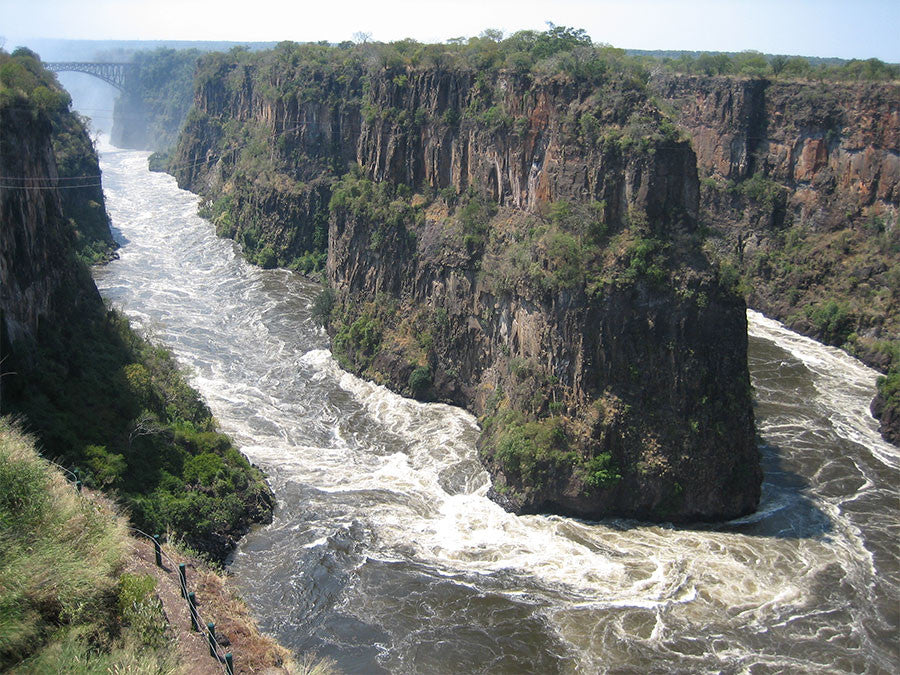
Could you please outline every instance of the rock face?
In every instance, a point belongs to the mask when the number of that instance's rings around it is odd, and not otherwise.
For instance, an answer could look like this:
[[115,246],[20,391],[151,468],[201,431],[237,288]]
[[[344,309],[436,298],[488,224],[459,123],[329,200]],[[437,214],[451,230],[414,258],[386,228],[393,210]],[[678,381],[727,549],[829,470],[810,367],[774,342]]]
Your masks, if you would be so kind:
[[[789,212],[793,221],[821,228],[835,228],[859,217],[865,211],[895,215],[900,199],[900,85],[775,82],[718,77],[684,76],[661,76],[651,81],[651,87],[678,109],[678,121],[690,134],[701,174],[734,181],[744,180],[759,172],[787,189],[783,202],[774,206],[774,225]],[[710,200],[704,204],[714,219],[726,222],[718,206]]]
[[[653,79],[650,86],[677,111],[678,123],[691,137],[702,179],[700,206],[703,220],[722,235],[717,249],[743,274],[749,304],[826,343],[842,346],[871,365],[893,374],[900,370],[900,228],[900,86],[893,84],[854,84],[787,82],[714,77],[664,75]],[[885,419],[900,419],[900,410],[883,395],[876,407],[887,438],[890,425]]]
[[22,181],[22,188],[3,187],[0,191],[0,210],[4,233],[0,240],[0,304],[4,341],[11,345],[36,338],[44,323],[65,323],[69,317],[93,306],[102,306],[99,295],[90,277],[76,261],[74,253],[74,236],[66,220],[59,192],[48,187],[55,186],[58,178],[56,161],[51,141],[52,126],[48,118],[13,106],[0,107],[0,170],[3,176],[33,177]]
[[[297,80],[289,73],[212,57],[201,67],[195,103],[173,159],[179,183],[209,197],[218,228],[256,251],[268,246],[282,263],[302,253],[329,194],[327,276],[336,299],[329,326],[342,365],[411,395],[461,404],[482,417],[481,458],[494,477],[494,498],[515,512],[559,512],[593,518],[607,515],[676,520],[731,518],[756,509],[761,481],[746,360],[746,306],[702,256],[697,235],[698,185],[694,152],[666,124],[640,88],[614,81],[598,91],[561,78],[537,83],[528,78],[439,69],[369,72],[360,69],[308,74]],[[235,126],[259,145],[234,150]],[[338,178],[352,161],[362,170]]]

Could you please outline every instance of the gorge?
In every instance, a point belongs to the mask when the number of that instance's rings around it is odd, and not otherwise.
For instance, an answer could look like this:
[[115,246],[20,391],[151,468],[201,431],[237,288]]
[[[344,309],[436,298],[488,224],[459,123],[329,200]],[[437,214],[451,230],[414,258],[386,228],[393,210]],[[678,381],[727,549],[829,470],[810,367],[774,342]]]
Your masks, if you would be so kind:
[[495,478],[494,498],[516,512],[554,511],[594,518],[613,514],[672,520],[728,518],[752,511],[759,498],[760,475],[753,434],[742,300],[703,256],[697,235],[698,185],[691,147],[652,105],[635,72],[611,61],[589,79],[541,78],[442,68],[372,70],[360,64],[358,51],[285,44],[268,53],[209,56],[198,71],[196,99],[171,162],[179,184],[204,194],[220,233],[237,239],[257,263],[301,265],[321,249],[327,225],[327,278],[335,300],[327,318],[335,352],[343,366],[416,397],[462,404],[483,418],[482,459]]
[[[101,292],[194,369],[191,378],[226,431],[267,474],[278,503],[271,525],[249,533],[228,566],[265,628],[298,653],[315,649],[349,672],[678,670],[889,671],[897,661],[896,449],[880,440],[867,409],[875,373],[835,349],[823,347],[741,306],[739,232],[709,238],[705,210],[746,199],[767,202],[764,175],[714,188],[697,141],[701,182],[686,138],[668,120],[689,126],[690,96],[680,118],[619,80],[601,93],[629,115],[605,120],[584,90],[558,83],[543,87],[450,73],[443,81],[459,102],[439,114],[435,96],[419,121],[409,114],[441,78],[387,76],[371,91],[344,69],[333,78],[262,78],[246,54],[210,56],[202,108],[194,111],[170,167],[182,182],[205,196],[201,203],[162,174],[147,173],[147,154],[102,145],[104,185],[121,257],[94,273]],[[699,517],[701,495],[675,471],[709,471],[691,480],[726,478],[728,456],[659,457],[648,440],[700,436],[715,444],[734,427],[722,409],[746,413],[735,425],[762,467],[762,489],[755,498],[753,469],[741,481],[743,500],[761,500],[757,512],[719,524],[657,525],[614,516],[591,522],[553,515],[513,515],[502,510],[578,512],[588,492],[604,511],[664,520]],[[264,84],[287,85],[307,82],[294,110],[281,110]],[[483,427],[459,408],[401,398],[371,379],[417,397],[463,404],[482,416]],[[274,265],[321,271],[331,283],[331,296],[316,283]],[[696,395],[710,385],[726,396],[708,411]],[[723,479],[709,501],[739,500]],[[877,191],[859,209],[892,207]],[[744,247],[747,260],[766,250],[763,238]],[[875,266],[871,285],[888,279],[889,270]],[[518,463],[487,473],[497,456]],[[804,224],[803,241],[816,232],[815,218]],[[658,405],[668,414],[638,418]],[[328,318],[330,338],[316,323]]]

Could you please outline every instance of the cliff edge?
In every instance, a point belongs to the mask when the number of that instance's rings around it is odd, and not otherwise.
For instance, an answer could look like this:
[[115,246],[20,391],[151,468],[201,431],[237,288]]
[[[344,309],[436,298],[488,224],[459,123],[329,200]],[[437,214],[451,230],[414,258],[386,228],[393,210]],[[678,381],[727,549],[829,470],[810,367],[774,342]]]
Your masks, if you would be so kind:
[[420,399],[453,401],[480,416],[484,430],[478,451],[494,479],[493,498],[516,512],[558,512],[593,518],[609,515],[684,521],[735,517],[757,508],[761,480],[749,387],[745,306],[731,278],[709,263],[701,247],[696,159],[690,145],[650,100],[643,75],[614,51],[578,46],[579,70],[537,73],[449,64],[429,65],[378,60],[378,47],[333,48],[285,43],[269,53],[207,56],[200,61],[195,100],[172,163],[179,183],[207,197],[205,211],[221,234],[240,240],[249,258],[263,265],[322,266],[330,286],[316,308],[327,322],[335,355],[344,367]]

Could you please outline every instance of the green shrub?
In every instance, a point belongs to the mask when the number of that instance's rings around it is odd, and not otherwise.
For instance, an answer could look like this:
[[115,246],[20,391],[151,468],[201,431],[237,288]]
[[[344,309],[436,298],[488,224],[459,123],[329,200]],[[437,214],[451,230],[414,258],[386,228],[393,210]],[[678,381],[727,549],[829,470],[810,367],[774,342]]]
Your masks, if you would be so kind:
[[198,483],[203,486],[210,486],[224,467],[223,459],[219,455],[208,452],[192,457],[185,461],[183,475],[184,480],[189,483]]
[[430,370],[427,366],[419,366],[410,373],[408,380],[409,387],[412,392],[414,397],[419,397],[432,385],[432,378]]
[[578,456],[569,449],[568,437],[562,420],[554,417],[528,421],[523,414],[512,410],[503,410],[493,417],[485,420],[484,425],[486,442],[485,449],[513,479],[518,479],[526,489],[540,489],[548,473],[561,467],[573,464]]
[[613,464],[610,453],[602,453],[595,456],[583,463],[584,479],[585,485],[592,489],[601,489],[610,487],[618,483],[621,477]]
[[336,299],[335,293],[331,287],[326,286],[320,292],[314,300],[311,314],[313,319],[318,323],[323,326],[327,324],[335,305]]
[[822,340],[829,344],[840,346],[846,343],[849,336],[854,331],[855,319],[846,302],[839,302],[832,299],[816,305],[808,305],[805,309],[806,316],[815,327],[820,335]]
[[256,264],[265,269],[270,269],[276,267],[278,262],[276,255],[271,245],[266,245],[256,256]]

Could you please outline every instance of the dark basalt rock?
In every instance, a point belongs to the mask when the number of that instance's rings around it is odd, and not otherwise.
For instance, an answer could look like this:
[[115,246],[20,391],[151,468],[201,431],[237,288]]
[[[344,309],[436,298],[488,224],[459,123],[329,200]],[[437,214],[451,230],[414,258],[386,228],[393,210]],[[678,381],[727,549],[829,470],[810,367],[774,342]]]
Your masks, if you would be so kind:
[[[557,512],[592,518],[613,515],[680,521],[732,518],[753,511],[759,502],[761,478],[749,388],[745,304],[721,279],[702,253],[697,232],[699,188],[694,153],[686,140],[656,135],[620,144],[621,128],[638,113],[656,130],[662,116],[643,94],[633,90],[608,92],[614,105],[566,79],[544,81],[494,74],[490,83],[494,106],[507,112],[513,124],[491,124],[465,111],[478,108],[479,85],[473,72],[429,69],[407,71],[402,80],[389,74],[318,74],[315,83],[326,95],[312,99],[270,96],[273,83],[294,75],[259,71],[219,57],[199,78],[195,103],[173,159],[179,184],[214,199],[227,194],[244,205],[229,235],[257,249],[267,246],[286,261],[303,250],[290,242],[305,241],[328,200],[303,196],[314,186],[336,185],[334,166],[356,161],[367,179],[454,196],[474,190],[499,208],[491,235],[466,243],[446,203],[438,201],[417,223],[374,222],[348,208],[328,209],[327,281],[334,288],[343,327],[367,318],[365,306],[394,305],[371,325],[367,346],[343,355],[344,366],[407,394],[459,404],[483,418],[486,430],[479,445],[482,460],[495,479],[492,497],[516,513]],[[545,286],[526,276],[504,283],[491,274],[505,253],[552,202],[597,203],[611,237],[622,233],[623,248],[636,237],[649,237],[667,252],[663,279],[625,273],[627,255],[611,247],[590,262],[599,285],[591,290],[583,283]],[[507,410],[548,429],[558,423],[565,441],[525,469],[500,448]],[[255,179],[228,148],[220,130],[237,123],[268,130],[293,130],[271,152],[271,162]],[[430,340],[414,360],[410,355],[408,325],[435,316]],[[585,139],[571,121],[591,112],[599,127],[598,138]],[[550,274],[555,263],[536,245],[535,275]],[[415,368],[428,368],[429,384],[413,393],[410,383]]]

